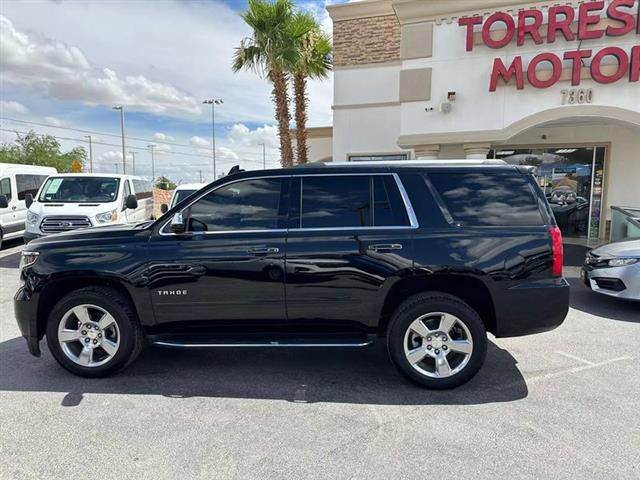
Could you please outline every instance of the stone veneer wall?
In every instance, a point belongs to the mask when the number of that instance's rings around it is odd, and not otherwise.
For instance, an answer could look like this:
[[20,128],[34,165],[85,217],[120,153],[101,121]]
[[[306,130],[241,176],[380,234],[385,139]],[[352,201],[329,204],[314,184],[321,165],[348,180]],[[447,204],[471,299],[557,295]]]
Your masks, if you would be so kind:
[[163,190],[154,188],[153,192],[154,204],[154,218],[159,218],[161,215],[160,206],[164,203],[168,205],[172,199],[173,190]]
[[395,15],[388,15],[375,17],[336,21],[333,25],[333,62],[336,67],[352,65],[388,62],[400,59],[400,26]]

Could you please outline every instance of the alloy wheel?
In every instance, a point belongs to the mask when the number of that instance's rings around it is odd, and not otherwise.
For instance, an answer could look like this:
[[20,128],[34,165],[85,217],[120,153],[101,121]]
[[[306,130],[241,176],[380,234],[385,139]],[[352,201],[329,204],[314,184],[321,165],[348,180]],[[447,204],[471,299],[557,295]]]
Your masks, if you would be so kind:
[[106,364],[114,357],[120,347],[120,334],[118,326],[113,316],[101,307],[90,304],[82,304],[72,308],[63,315],[58,327],[58,342],[63,353],[72,361],[80,366],[92,368]]
[[419,317],[410,324],[404,336],[404,352],[407,360],[414,370],[423,375],[433,378],[444,378],[453,376],[463,370],[471,358],[473,350],[473,343],[471,334],[468,328],[457,316],[443,312],[432,312]]

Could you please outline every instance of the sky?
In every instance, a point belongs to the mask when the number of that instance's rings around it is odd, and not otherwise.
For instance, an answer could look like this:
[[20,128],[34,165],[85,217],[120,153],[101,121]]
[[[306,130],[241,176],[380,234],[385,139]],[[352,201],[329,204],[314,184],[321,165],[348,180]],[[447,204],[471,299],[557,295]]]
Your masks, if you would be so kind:
[[[221,98],[224,103],[216,107],[216,155],[218,175],[237,163],[246,169],[262,169],[264,143],[267,167],[277,167],[279,157],[270,83],[251,72],[233,73],[230,66],[234,48],[251,33],[238,14],[246,8],[247,0],[0,0],[0,142],[9,143],[15,139],[15,132],[25,133],[29,130],[58,137],[64,151],[79,145],[88,149],[87,134],[92,137],[94,171],[122,173],[120,114],[111,107],[124,104],[127,173],[132,173],[132,155],[135,151],[136,175],[151,176],[151,156],[146,145],[155,144],[156,176],[163,175],[181,183],[212,179],[211,106],[201,104],[204,99]],[[332,81],[332,77],[323,82],[315,81],[309,83],[309,126],[332,125]],[[331,34],[331,22],[324,7],[328,3],[339,3],[345,0],[306,0],[295,3],[299,8],[313,13],[325,31]]]

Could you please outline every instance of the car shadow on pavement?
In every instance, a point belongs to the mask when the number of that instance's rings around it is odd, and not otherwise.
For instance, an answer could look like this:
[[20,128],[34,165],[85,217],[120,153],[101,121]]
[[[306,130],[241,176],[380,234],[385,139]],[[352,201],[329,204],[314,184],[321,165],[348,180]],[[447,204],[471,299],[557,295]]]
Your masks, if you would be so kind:
[[610,297],[606,295],[594,292],[584,285],[579,278],[566,278],[571,286],[570,306],[575,309],[586,313],[614,320],[630,322],[636,323],[640,323],[640,302],[636,302]]
[[203,397],[283,400],[299,403],[329,402],[363,404],[414,405],[464,405],[514,401],[527,397],[528,390],[514,357],[490,341],[485,365],[474,379],[457,389],[446,391],[430,391],[414,386],[398,374],[390,362],[384,344],[358,349],[257,349],[175,350],[147,347],[133,365],[116,376],[102,379],[84,379],[66,372],[56,364],[43,342],[43,358],[37,359],[28,354],[24,338],[15,338],[0,344],[0,391],[14,391],[63,392],[67,394],[61,404],[70,407],[81,404],[84,394],[114,394],[161,395],[174,398]]

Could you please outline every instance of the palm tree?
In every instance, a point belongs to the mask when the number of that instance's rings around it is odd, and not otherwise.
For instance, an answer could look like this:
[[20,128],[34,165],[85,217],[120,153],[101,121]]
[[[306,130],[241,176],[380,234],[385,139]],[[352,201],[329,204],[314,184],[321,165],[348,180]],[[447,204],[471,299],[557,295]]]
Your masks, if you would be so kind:
[[292,73],[293,77],[295,105],[296,137],[297,163],[302,164],[307,163],[308,159],[307,134],[306,124],[308,99],[306,89],[308,78],[315,79],[325,79],[332,68],[332,49],[330,37],[323,33],[313,18],[306,14],[297,14],[295,21],[313,21],[316,27],[300,39],[298,43],[299,54],[297,63],[293,67]]
[[261,76],[266,76],[273,84],[272,92],[279,134],[281,155],[281,163],[284,167],[293,165],[293,155],[290,131],[289,97],[287,88],[291,66],[297,64],[299,55],[298,46],[299,40],[315,27],[315,22],[299,21],[294,11],[292,0],[249,0],[248,9],[240,16],[253,29],[253,37],[242,39],[240,47],[235,50],[232,68],[236,72],[244,68],[252,70]]

